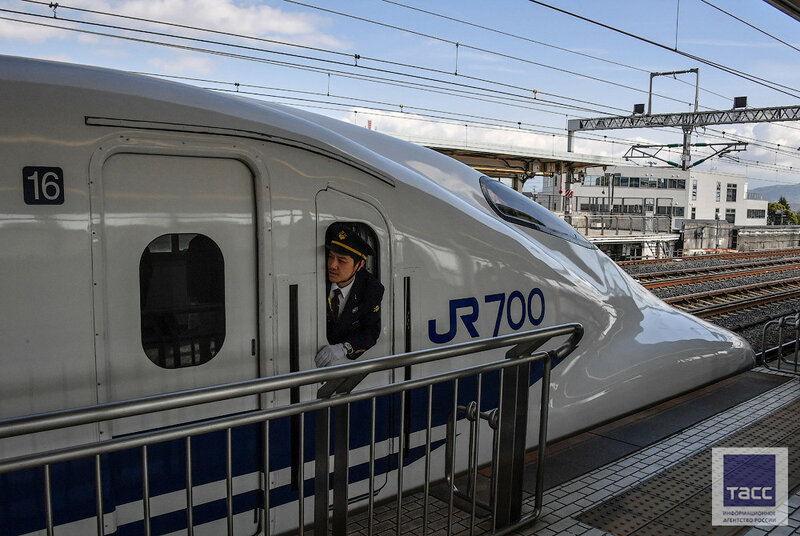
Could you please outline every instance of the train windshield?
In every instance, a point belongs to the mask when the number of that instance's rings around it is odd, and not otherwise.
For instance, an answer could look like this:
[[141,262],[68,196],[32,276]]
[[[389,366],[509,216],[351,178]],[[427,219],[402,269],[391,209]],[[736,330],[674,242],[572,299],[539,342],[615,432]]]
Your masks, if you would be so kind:
[[536,202],[499,181],[483,176],[480,180],[481,187],[486,198],[494,210],[505,220],[556,236],[585,247],[592,247],[591,243],[572,227],[560,218]]

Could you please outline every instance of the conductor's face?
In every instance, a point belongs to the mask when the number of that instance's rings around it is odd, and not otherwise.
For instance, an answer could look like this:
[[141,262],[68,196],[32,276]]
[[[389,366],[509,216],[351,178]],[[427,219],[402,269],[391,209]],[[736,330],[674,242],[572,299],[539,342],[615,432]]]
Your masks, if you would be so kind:
[[347,286],[364,263],[364,261],[355,262],[353,258],[347,255],[339,254],[333,251],[329,250],[327,256],[327,268],[328,280],[333,283],[337,283],[341,287]]

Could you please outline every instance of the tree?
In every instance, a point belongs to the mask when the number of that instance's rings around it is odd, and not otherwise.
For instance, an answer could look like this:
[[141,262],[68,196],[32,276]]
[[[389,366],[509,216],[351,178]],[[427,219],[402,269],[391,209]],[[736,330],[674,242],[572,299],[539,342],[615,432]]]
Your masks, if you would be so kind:
[[768,214],[767,223],[771,225],[798,225],[798,216],[789,208],[789,204],[785,198],[782,195],[777,203],[768,203]]

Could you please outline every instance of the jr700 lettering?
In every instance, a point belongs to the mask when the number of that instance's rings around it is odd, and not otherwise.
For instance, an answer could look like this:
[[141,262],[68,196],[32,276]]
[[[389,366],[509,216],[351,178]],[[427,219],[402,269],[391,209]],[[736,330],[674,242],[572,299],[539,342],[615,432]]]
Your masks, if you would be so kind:
[[[525,296],[522,292],[515,290],[508,294],[503,293],[491,294],[484,297],[484,304],[497,304],[496,317],[492,337],[497,337],[504,322],[513,331],[521,330],[527,322],[536,327],[541,324],[545,315],[545,297],[540,288],[534,288]],[[480,316],[480,301],[474,297],[454,299],[449,301],[449,329],[441,334],[437,328],[437,319],[431,319],[428,323],[429,338],[433,343],[440,344],[448,343],[456,337],[459,327],[459,317],[464,327],[472,338],[477,338],[481,337],[475,325],[478,321]]]

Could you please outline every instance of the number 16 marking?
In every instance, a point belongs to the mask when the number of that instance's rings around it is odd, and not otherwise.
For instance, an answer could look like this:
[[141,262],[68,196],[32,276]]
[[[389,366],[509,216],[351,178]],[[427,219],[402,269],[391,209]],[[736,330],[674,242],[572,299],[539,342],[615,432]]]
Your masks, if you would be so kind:
[[23,168],[23,191],[25,203],[29,205],[60,205],[64,203],[64,192],[63,169],[55,167],[40,167],[28,166]]

